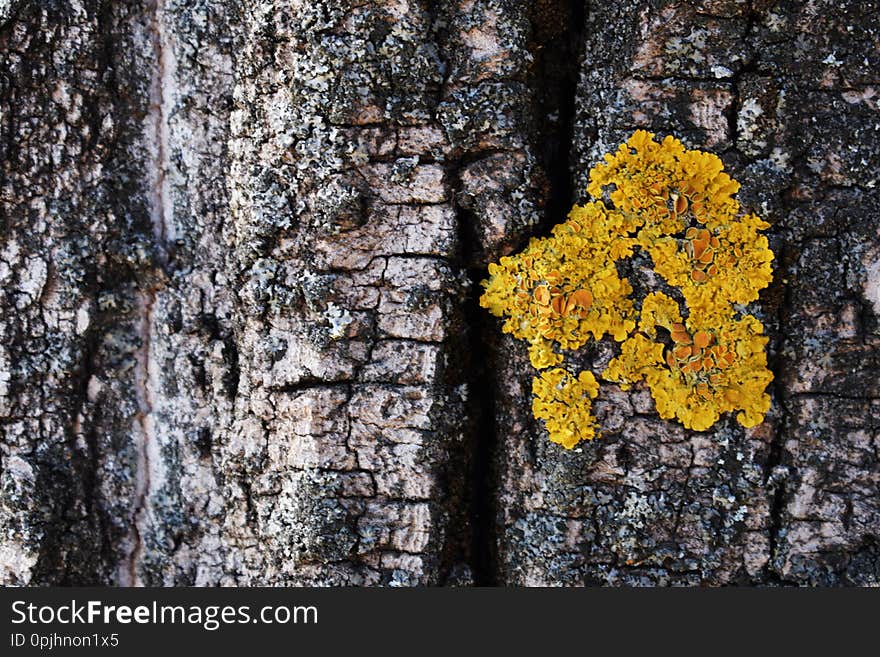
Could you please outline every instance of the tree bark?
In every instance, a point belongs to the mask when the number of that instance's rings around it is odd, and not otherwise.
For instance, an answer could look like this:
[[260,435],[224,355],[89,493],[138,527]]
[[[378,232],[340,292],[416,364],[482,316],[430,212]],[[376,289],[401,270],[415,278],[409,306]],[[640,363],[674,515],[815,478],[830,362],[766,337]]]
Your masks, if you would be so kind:
[[[880,579],[880,223],[877,79],[880,39],[873,3],[710,0],[701,3],[478,0],[334,2],[327,0],[157,0],[141,2],[0,0],[0,428],[0,579],[4,584],[205,585],[696,585],[878,585]],[[487,264],[563,220],[572,203],[584,199],[588,168],[641,127],[718,154],[741,185],[740,201],[769,221],[776,277],[754,308],[770,337],[773,406],[764,423],[747,431],[728,418],[703,433],[658,418],[648,392],[604,385],[596,406],[603,436],[570,452],[550,443],[531,413],[531,370],[524,345],[511,340],[477,303]]]

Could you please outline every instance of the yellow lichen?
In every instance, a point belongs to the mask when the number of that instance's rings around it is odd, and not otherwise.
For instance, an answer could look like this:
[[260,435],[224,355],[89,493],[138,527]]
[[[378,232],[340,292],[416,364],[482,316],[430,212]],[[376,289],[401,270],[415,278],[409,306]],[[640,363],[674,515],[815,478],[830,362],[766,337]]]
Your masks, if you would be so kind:
[[[755,215],[743,212],[734,196],[740,185],[725,173],[718,156],[686,148],[672,136],[656,142],[653,134],[640,130],[591,171],[588,192],[595,200],[573,208],[566,221],[554,227],[550,238],[533,239],[522,252],[491,264],[481,304],[505,320],[502,330],[528,342],[531,363],[540,373],[533,381],[533,415],[544,421],[552,441],[569,448],[596,435],[596,422],[590,407],[600,388],[592,372],[571,373],[563,368],[566,352],[607,336],[620,343],[620,351],[601,376],[626,388],[643,380],[649,387],[660,415],[698,431],[711,427],[723,413],[738,411],[737,420],[747,428],[761,422],[770,405],[766,387],[772,379],[764,351],[767,340],[759,320],[741,311],[771,280],[772,253],[762,230],[769,226]],[[668,287],[678,289],[680,302],[661,290],[652,290],[637,304],[629,281],[618,273],[618,264],[638,252],[648,255],[655,271]]]
[[570,449],[582,440],[591,440],[595,434],[596,421],[591,412],[591,400],[598,395],[599,385],[591,371],[582,371],[576,378],[565,369],[553,368],[539,373],[533,380],[532,389],[534,397],[532,406],[534,416],[545,422],[551,441]]

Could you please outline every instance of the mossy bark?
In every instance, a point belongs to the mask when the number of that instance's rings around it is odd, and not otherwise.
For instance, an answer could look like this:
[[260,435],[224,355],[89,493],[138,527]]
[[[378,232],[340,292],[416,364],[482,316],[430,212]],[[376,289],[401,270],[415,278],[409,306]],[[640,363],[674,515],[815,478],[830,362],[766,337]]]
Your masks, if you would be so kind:
[[[39,2],[0,0],[0,379],[0,579],[7,584],[725,584],[877,584],[880,579],[880,323],[880,202],[875,184],[880,163],[876,77],[880,40],[871,3],[593,2],[486,0],[332,2],[184,0]],[[530,411],[531,370],[524,345],[508,339],[476,302],[486,263],[549,230],[584,193],[586,171],[638,127],[717,153],[742,185],[741,201],[770,222],[777,274],[756,308],[771,338],[773,409],[764,424],[746,432],[730,418],[699,434],[658,418],[646,391],[622,393],[605,384],[596,405],[604,436],[571,452],[550,444]]]

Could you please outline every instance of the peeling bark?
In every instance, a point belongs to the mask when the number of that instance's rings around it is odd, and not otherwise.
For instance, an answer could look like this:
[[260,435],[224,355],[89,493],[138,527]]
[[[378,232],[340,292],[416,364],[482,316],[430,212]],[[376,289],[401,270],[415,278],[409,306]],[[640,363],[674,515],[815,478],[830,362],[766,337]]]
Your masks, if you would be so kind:
[[[878,39],[872,3],[797,3],[721,0],[698,3],[477,0],[341,2],[183,0],[37,2],[0,2],[0,428],[0,580],[5,584],[283,585],[876,584],[880,576],[880,430],[877,426],[880,312],[877,104]],[[647,128],[719,154],[743,187],[740,200],[770,222],[777,277],[755,308],[772,339],[773,408],[765,423],[748,432],[727,419],[708,432],[692,432],[658,418],[645,389],[625,393],[605,385],[596,406],[604,437],[569,453],[549,443],[530,411],[530,369],[524,346],[507,339],[477,302],[486,264],[550,229],[584,193],[587,170],[636,128]],[[584,358],[607,358],[604,346]]]

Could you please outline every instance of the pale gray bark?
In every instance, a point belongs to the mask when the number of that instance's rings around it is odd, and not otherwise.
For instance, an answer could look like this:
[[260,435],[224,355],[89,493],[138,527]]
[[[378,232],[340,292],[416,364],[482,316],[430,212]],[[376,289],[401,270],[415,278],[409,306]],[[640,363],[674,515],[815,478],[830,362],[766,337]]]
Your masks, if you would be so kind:
[[[878,36],[872,3],[668,2],[373,1],[201,0],[30,2],[0,2],[0,428],[0,579],[7,584],[321,585],[506,584],[877,584],[880,573],[880,435],[878,399],[880,288],[877,104]],[[507,339],[476,301],[486,264],[559,221],[583,192],[588,167],[640,126],[718,153],[743,186],[740,199],[770,221],[778,273],[756,308],[772,339],[773,408],[765,424],[747,432],[730,420],[699,434],[657,418],[647,392],[605,389],[597,407],[605,435],[571,453],[551,444],[530,414],[530,369],[523,345]]]

